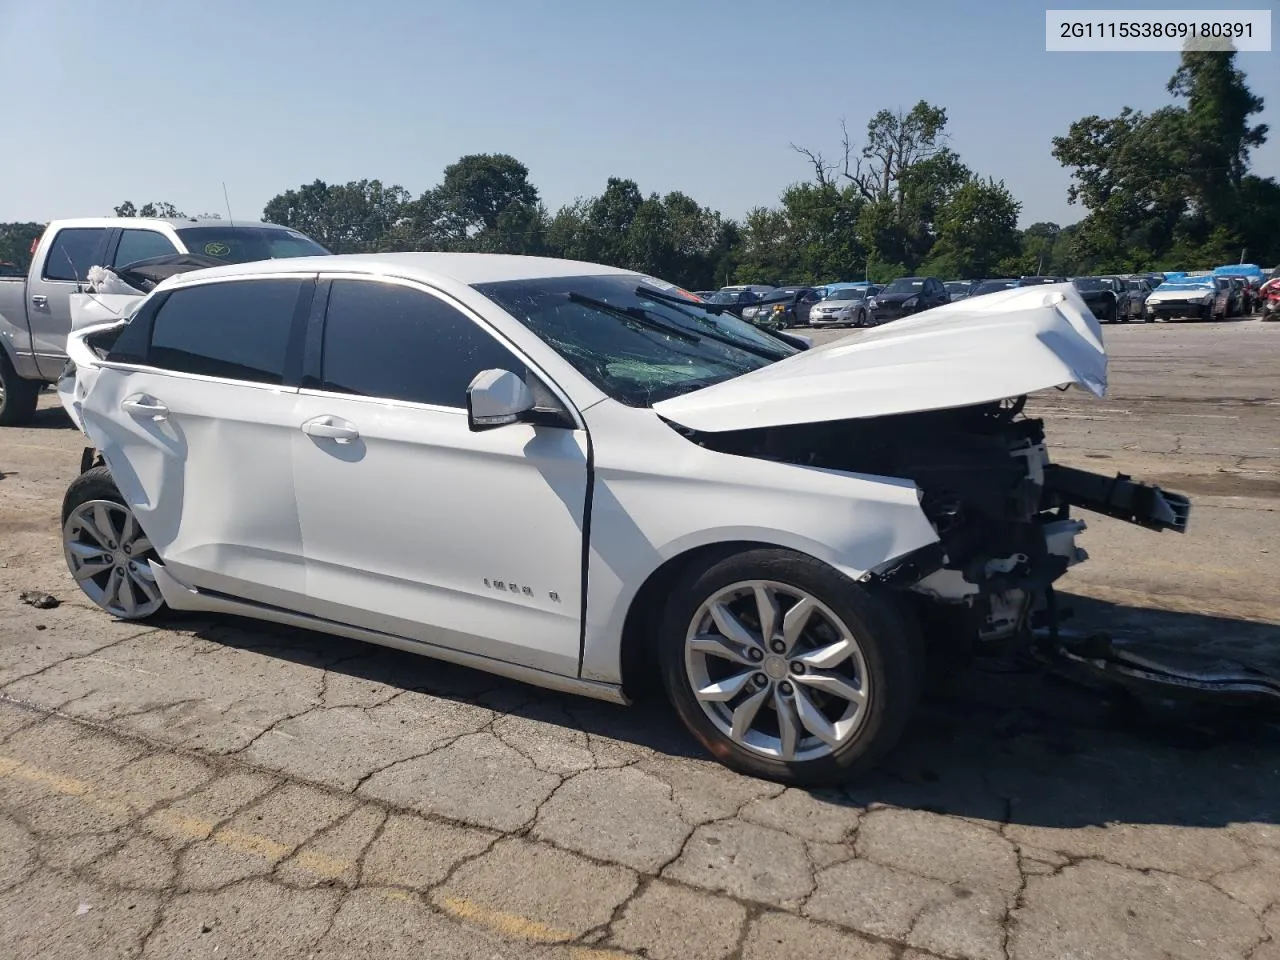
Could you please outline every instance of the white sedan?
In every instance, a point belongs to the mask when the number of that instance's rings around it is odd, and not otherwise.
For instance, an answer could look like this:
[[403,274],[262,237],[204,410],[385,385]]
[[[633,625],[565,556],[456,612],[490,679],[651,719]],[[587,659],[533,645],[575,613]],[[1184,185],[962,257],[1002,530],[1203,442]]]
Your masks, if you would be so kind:
[[648,669],[660,675],[677,715],[713,756],[742,771],[791,783],[839,781],[874,764],[898,738],[917,704],[930,649],[1022,636],[1049,583],[1082,557],[1073,503],[1155,527],[1183,529],[1186,501],[1139,484],[1049,466],[1040,421],[1022,418],[1019,396],[1074,382],[1101,396],[1107,364],[1098,326],[1069,286],[1007,291],[860,332],[822,348],[758,330],[651,277],[586,263],[494,255],[390,254],[269,262],[197,271],[166,280],[123,320],[76,329],[59,394],[104,461],[73,480],[64,499],[62,536],[69,570],[89,598],[113,616],[135,620],[173,609],[226,612],[315,629],[459,662],[549,687],[622,702]]

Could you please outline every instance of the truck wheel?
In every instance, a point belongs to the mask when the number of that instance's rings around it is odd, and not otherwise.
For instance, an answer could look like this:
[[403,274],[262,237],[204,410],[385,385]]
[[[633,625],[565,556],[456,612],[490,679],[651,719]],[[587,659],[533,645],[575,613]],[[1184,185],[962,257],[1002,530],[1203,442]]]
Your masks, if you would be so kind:
[[786,550],[761,548],[743,551],[691,571],[671,594],[658,644],[659,663],[667,694],[682,722],[717,760],[743,773],[790,784],[819,785],[839,783],[872,769],[900,738],[920,698],[924,656],[918,639],[893,603],[815,559]]
[[0,348],[0,425],[20,425],[30,421],[36,409],[40,392],[43,387],[43,382],[21,379],[17,374],[4,350]]

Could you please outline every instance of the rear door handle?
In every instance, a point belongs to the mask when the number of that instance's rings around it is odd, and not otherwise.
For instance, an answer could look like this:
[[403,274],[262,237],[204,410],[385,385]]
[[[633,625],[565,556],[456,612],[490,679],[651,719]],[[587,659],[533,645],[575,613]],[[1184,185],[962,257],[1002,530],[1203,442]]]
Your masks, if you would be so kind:
[[168,408],[153,398],[145,396],[136,396],[125,399],[121,404],[122,409],[136,417],[148,417],[157,422],[166,420],[169,414]]
[[353,425],[330,416],[319,416],[303,423],[301,427],[302,431],[312,437],[332,439],[341,444],[349,443],[360,438],[359,430]]
[[46,295],[38,294],[33,294],[31,297],[31,302],[36,306],[42,307],[47,305],[48,299]]

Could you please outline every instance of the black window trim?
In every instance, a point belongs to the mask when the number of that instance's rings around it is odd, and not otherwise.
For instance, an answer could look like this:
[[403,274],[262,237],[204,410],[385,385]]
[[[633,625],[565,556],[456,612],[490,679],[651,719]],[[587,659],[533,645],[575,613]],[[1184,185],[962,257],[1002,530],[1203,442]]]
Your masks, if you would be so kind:
[[48,239],[47,250],[41,265],[41,281],[49,283],[67,283],[79,286],[85,282],[85,276],[74,279],[55,278],[47,275],[47,271],[52,257],[53,248],[59,235],[70,230],[97,230],[103,232],[94,248],[91,266],[102,264],[106,257],[106,251],[111,241],[113,228],[106,226],[82,226],[66,225],[58,228],[54,235]]
[[[149,298],[129,324],[140,323],[146,326],[138,335],[144,337],[148,352],[146,359],[139,361],[112,360],[108,358],[102,361],[102,366],[113,370],[149,372],[201,381],[225,383],[275,390],[298,391],[301,382],[307,322],[311,314],[317,285],[315,272],[276,274],[252,274],[223,277],[182,285]],[[150,347],[155,319],[171,295],[177,292],[223,283],[286,279],[303,281],[295,306],[286,350],[283,382],[278,384],[237,378],[194,373],[156,365],[150,361]]]
[[480,313],[446,291],[419,279],[389,275],[341,272],[324,272],[318,276],[316,294],[305,334],[304,362],[301,373],[300,393],[308,396],[342,398],[385,406],[404,407],[466,416],[466,407],[431,404],[391,397],[360,395],[325,389],[321,386],[321,354],[330,293],[335,279],[389,284],[406,287],[436,298],[457,311],[494,339],[528,369],[558,400],[573,422],[574,430],[586,430],[582,414],[559,383]]

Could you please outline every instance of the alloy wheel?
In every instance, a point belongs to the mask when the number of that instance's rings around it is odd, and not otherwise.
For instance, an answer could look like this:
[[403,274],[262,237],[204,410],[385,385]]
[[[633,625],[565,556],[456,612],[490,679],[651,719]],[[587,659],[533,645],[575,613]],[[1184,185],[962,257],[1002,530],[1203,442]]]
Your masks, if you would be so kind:
[[801,588],[770,581],[755,580],[736,583],[719,590],[699,607],[688,628],[685,643],[685,667],[696,700],[717,729],[739,746],[766,757],[787,762],[821,759],[853,740],[866,718],[872,693],[862,649],[848,627],[825,605]]
[[148,562],[158,556],[131,511],[121,504],[110,500],[91,500],[77,506],[68,516],[63,529],[64,551],[69,569],[86,595],[95,603],[111,614],[124,619],[141,619],[154,613],[165,603]]

